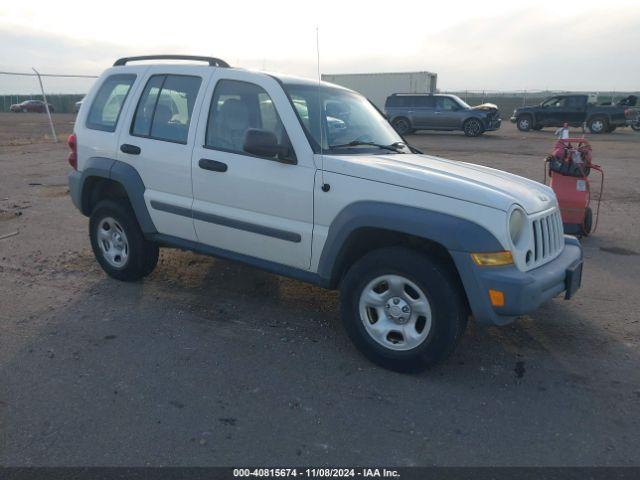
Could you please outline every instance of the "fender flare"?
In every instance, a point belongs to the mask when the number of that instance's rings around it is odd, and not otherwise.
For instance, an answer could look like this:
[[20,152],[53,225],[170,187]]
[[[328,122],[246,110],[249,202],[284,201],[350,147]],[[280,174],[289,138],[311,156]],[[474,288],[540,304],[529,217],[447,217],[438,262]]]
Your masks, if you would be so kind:
[[375,228],[407,234],[426,239],[439,244],[449,251],[476,252],[491,252],[505,250],[492,233],[483,227],[471,221],[459,218],[452,215],[420,208],[382,202],[363,201],[351,204],[344,208],[332,222],[319,260],[318,275],[333,285],[336,281],[345,246],[350,235],[362,228]]
[[85,166],[81,173],[79,181],[79,190],[78,194],[82,213],[88,216],[90,214],[88,202],[89,197],[85,191],[86,181],[90,178],[98,177],[112,180],[120,184],[126,192],[139,224],[144,234],[156,234],[157,230],[148,211],[144,198],[145,186],[139,174],[135,168],[128,164],[117,160],[103,157],[91,157],[86,161]]

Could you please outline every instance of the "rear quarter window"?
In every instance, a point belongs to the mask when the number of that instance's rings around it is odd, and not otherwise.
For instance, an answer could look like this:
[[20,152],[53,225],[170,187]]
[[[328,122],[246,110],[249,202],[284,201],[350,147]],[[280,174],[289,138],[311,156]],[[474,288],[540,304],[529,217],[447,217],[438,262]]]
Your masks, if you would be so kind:
[[124,103],[132,86],[137,76],[133,74],[118,74],[107,77],[99,89],[92,102],[86,123],[87,128],[109,132],[114,132]]

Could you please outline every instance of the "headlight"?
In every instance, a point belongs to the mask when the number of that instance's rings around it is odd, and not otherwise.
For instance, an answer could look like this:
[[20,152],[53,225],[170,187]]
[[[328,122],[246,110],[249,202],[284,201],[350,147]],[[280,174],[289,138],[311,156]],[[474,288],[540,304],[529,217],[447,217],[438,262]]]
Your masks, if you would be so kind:
[[514,208],[510,214],[509,223],[509,232],[511,240],[514,245],[517,245],[521,238],[522,238],[526,223],[526,216],[523,210],[519,208]]

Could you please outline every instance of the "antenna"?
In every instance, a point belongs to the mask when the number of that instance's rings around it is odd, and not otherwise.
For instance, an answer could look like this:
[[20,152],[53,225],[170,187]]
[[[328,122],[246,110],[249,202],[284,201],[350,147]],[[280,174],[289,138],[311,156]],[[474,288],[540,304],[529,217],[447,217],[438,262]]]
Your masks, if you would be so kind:
[[321,88],[320,58],[319,39],[319,28],[320,27],[316,26],[316,39],[317,61],[318,96],[318,111],[320,134],[320,152],[321,174],[321,188],[323,192],[329,192],[330,186],[324,182],[324,166],[323,143],[323,128],[322,111]]

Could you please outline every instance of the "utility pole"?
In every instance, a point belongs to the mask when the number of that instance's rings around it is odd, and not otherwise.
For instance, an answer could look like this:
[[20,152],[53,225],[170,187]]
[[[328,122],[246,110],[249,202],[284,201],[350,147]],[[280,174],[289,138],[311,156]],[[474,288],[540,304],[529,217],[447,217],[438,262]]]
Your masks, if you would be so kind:
[[40,74],[36,69],[32,67],[32,69],[36,74],[38,79],[42,94],[44,102],[46,112],[48,116],[49,121],[54,143],[58,143],[58,140],[55,129],[48,103],[46,95],[44,90],[43,85]]

